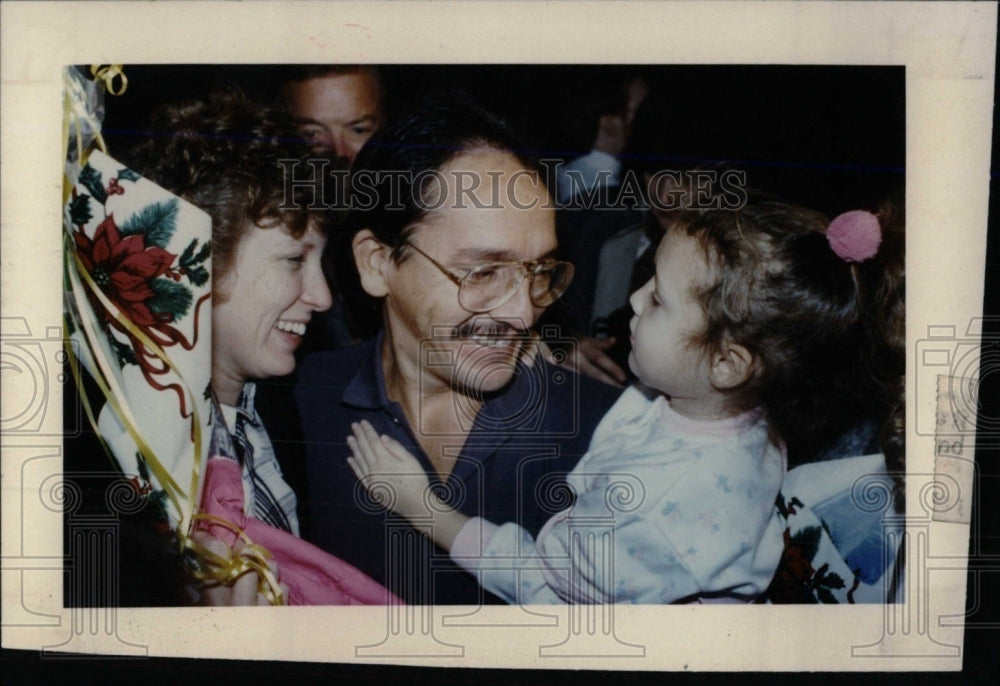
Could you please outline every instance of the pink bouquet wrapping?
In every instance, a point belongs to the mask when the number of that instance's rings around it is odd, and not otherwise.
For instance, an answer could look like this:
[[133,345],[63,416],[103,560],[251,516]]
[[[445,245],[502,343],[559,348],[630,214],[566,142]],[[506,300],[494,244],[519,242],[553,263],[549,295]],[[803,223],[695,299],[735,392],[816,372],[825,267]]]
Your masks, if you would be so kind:
[[[281,583],[288,587],[287,605],[370,605],[401,604],[400,600],[386,588],[352,566],[309,543],[289,533],[246,515],[244,511],[244,494],[240,467],[235,460],[224,456],[212,456],[207,463],[202,508],[203,513],[222,519],[243,531],[249,540],[267,550],[278,564]],[[196,521],[196,526],[231,546],[236,544],[240,536],[233,528],[209,519]]]

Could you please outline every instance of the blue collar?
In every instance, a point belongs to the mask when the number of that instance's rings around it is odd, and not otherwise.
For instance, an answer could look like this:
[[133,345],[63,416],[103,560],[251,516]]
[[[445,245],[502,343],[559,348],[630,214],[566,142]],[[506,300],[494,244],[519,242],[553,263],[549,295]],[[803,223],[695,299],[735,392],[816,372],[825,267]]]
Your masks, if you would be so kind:
[[358,370],[348,383],[342,397],[343,403],[362,409],[376,409],[389,407],[390,402],[387,395],[380,351],[384,340],[384,330],[380,330],[376,337],[360,344],[359,349]]

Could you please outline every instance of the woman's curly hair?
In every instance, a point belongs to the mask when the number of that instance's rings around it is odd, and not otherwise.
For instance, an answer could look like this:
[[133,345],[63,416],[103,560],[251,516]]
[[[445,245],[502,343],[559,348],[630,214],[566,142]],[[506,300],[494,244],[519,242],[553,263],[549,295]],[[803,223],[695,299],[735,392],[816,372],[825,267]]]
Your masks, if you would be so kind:
[[328,214],[326,207],[316,201],[322,194],[300,183],[288,183],[297,164],[309,158],[309,150],[296,132],[292,119],[284,111],[252,102],[238,90],[229,89],[213,93],[206,99],[162,105],[153,112],[146,140],[134,148],[128,160],[133,169],[208,213],[212,220],[213,267],[216,277],[223,275],[230,265],[238,242],[252,227],[268,228],[280,226],[297,238],[312,225],[325,234]]

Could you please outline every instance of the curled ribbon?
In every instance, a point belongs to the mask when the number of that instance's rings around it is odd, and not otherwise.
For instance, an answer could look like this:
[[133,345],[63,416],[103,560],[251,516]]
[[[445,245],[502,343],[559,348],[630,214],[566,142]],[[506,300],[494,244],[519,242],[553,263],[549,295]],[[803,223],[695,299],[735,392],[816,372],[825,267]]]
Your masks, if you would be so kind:
[[[81,166],[85,164],[88,150],[83,141],[84,130],[92,132],[95,146],[107,153],[107,147],[101,133],[102,121],[92,107],[82,79],[67,67],[64,71],[64,107],[63,140],[67,150],[71,136],[76,140],[76,161]],[[101,83],[107,92],[113,95],[122,95],[127,87],[128,81],[121,65],[91,65],[91,72],[96,82]],[[70,179],[74,184],[76,179]]]
[[[85,289],[91,292],[114,320],[139,341],[177,375],[182,387],[190,393],[182,375],[159,345],[150,339],[110,302],[85,269],[72,245],[67,231],[64,235],[65,273],[74,307],[67,305],[67,316],[83,333],[96,367],[95,382],[132,439],[144,460],[170,500],[179,516],[176,532],[181,551],[189,550],[205,561],[208,569],[198,577],[226,583],[253,569],[258,575],[258,590],[273,604],[284,604],[285,598],[267,562],[271,552],[249,540],[246,534],[229,523],[206,514],[192,515],[194,501],[200,485],[202,441],[200,417],[192,398],[192,417],[194,453],[190,490],[186,493],[163,466],[138,429],[138,424],[129,407],[118,400],[125,397],[116,380],[111,363],[94,342],[99,335],[97,322],[84,297]],[[84,81],[67,69],[64,73],[64,99],[63,142],[67,153],[72,154],[71,141],[75,139],[75,164],[82,167],[94,146],[107,153],[107,147],[101,133],[101,117],[93,110]],[[247,543],[238,555],[225,559],[192,540],[188,532],[195,518],[210,519],[235,531]],[[107,93],[120,97],[129,84],[121,65],[92,65],[90,70],[95,82],[102,84]],[[76,181],[70,156],[64,181],[64,204]],[[78,364],[66,334],[65,349],[71,359],[71,369],[79,387]],[[87,416],[98,437],[96,418],[85,393],[80,393]],[[92,144],[84,141],[85,134],[92,135]]]
[[[90,71],[95,81],[102,81],[107,92],[112,95],[117,96],[123,95],[128,85],[128,80],[123,70],[123,65],[119,64],[113,64],[109,65],[91,65]],[[115,84],[115,78],[120,78],[119,86],[116,91]]]
[[248,571],[255,571],[258,576],[258,590],[268,601],[271,605],[284,605],[286,600],[277,580],[266,561],[272,557],[270,552],[261,545],[253,543],[246,532],[225,519],[206,513],[198,513],[193,516],[193,521],[204,520],[224,527],[236,533],[244,542],[244,547],[234,555],[231,548],[229,557],[223,557],[211,551],[188,536],[183,537],[183,549],[192,552],[199,560],[199,566],[192,571],[192,576],[201,581],[209,581],[224,585],[230,585]]

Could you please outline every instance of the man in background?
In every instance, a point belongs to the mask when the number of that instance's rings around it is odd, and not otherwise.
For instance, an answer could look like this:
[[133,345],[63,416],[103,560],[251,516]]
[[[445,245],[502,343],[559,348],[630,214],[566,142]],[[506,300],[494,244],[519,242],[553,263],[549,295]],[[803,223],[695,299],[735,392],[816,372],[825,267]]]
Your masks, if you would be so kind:
[[[366,142],[384,122],[384,94],[377,68],[366,65],[303,65],[281,70],[278,74],[281,85],[278,90],[278,102],[295,118],[299,131],[316,155],[331,159],[333,163],[328,169],[347,168]],[[356,337],[339,296],[338,277],[327,261],[326,274],[335,297],[333,307],[316,317],[301,350],[301,356],[314,349],[343,348],[355,343]],[[336,184],[328,183],[323,186],[329,191],[336,192]],[[339,199],[326,197],[325,202],[339,205]]]
[[594,91],[587,93],[579,120],[580,125],[589,137],[590,151],[558,168],[556,194],[559,205],[568,205],[578,194],[585,194],[597,187],[616,187],[620,185],[622,165],[619,158],[629,141],[631,125],[637,110],[649,92],[649,85],[641,75],[633,75],[625,79],[617,79],[608,85],[597,85]]
[[291,69],[279,92],[280,101],[297,120],[300,131],[316,153],[333,157],[340,157],[352,160],[371,135],[382,125],[384,118],[383,92],[376,67],[362,65],[311,65]]

